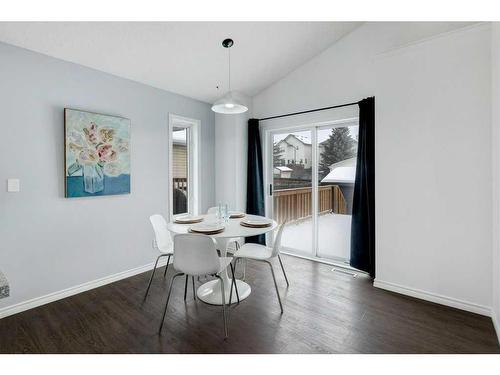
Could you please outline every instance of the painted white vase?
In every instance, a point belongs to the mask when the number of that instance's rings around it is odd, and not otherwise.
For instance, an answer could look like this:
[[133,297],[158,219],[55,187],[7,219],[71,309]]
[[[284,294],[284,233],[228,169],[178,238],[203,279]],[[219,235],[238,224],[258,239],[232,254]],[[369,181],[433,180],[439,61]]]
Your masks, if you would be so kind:
[[93,194],[104,190],[104,176],[103,172],[102,167],[97,164],[95,165],[84,165],[83,167],[84,187],[84,191],[87,193]]

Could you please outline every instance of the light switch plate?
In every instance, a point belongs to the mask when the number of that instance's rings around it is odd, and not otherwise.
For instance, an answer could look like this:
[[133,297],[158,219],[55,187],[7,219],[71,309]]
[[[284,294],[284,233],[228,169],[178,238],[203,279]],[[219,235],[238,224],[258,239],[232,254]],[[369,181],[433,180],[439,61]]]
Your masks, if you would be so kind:
[[8,179],[7,182],[7,191],[10,192],[19,192],[20,190],[20,180],[18,179]]

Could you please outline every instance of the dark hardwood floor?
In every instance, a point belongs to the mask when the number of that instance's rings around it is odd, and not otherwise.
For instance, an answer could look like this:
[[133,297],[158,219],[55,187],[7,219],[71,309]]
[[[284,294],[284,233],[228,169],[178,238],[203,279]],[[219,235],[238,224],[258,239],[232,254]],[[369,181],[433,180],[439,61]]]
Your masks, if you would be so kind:
[[285,311],[281,316],[269,270],[264,264],[248,262],[247,281],[252,285],[252,295],[239,305],[233,305],[230,311],[229,338],[224,340],[220,307],[212,306],[193,300],[191,286],[189,286],[187,303],[183,301],[184,283],[180,278],[176,281],[162,334],[157,333],[166,295],[168,281],[174,270],[169,270],[166,280],[158,271],[146,303],[141,303],[150,273],[139,275],[0,320],[0,353],[500,353],[493,327],[489,318],[395,294],[372,287],[370,280],[363,276],[356,278],[332,271],[330,266],[287,256],[282,256],[292,285],[287,289],[278,264],[276,269]]

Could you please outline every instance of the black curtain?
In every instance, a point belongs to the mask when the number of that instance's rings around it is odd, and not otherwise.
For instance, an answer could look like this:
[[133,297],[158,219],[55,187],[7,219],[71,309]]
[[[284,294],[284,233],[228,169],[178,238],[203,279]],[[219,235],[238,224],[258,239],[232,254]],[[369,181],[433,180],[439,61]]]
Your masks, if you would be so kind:
[[359,102],[359,122],[358,145],[356,173],[353,197],[352,224],[351,225],[351,241],[350,264],[351,266],[369,273],[371,277],[375,277],[375,97],[370,97]]
[[[248,122],[248,150],[247,173],[247,192],[246,213],[251,214],[265,216],[264,190],[263,181],[263,167],[261,143],[258,119],[250,119]],[[258,235],[260,236],[246,237],[246,243],[256,243],[265,245],[265,235]]]

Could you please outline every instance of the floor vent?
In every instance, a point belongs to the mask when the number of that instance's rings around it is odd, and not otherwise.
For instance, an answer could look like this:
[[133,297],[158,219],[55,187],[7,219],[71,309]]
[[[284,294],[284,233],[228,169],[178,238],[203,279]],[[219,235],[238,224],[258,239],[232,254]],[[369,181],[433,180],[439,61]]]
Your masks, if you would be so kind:
[[346,269],[338,268],[333,268],[332,271],[335,272],[336,272],[349,275],[353,277],[354,278],[356,278],[358,274],[357,273]]

